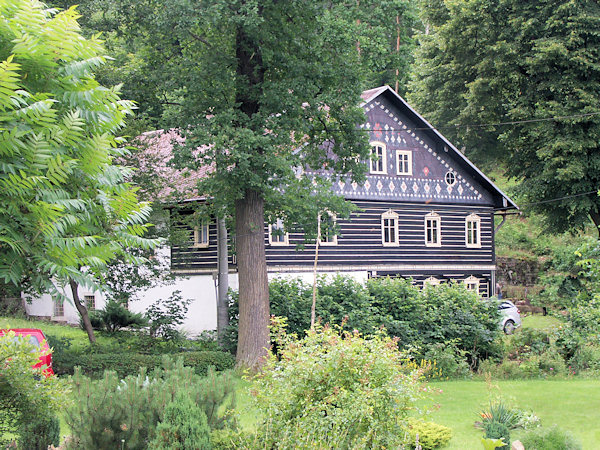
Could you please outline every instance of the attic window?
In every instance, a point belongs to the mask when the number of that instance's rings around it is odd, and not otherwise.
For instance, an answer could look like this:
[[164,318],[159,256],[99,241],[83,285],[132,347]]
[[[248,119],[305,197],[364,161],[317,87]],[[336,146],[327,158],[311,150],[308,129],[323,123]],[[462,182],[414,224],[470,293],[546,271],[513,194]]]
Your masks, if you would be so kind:
[[412,152],[404,150],[396,150],[397,175],[412,175]]
[[423,286],[424,288],[428,286],[437,286],[441,284],[440,280],[432,276],[423,281]]
[[371,147],[370,172],[377,174],[386,174],[386,147],[384,143],[378,142],[371,142]]
[[451,186],[455,184],[456,182],[456,177],[453,171],[448,171],[445,176],[445,180],[448,185]]

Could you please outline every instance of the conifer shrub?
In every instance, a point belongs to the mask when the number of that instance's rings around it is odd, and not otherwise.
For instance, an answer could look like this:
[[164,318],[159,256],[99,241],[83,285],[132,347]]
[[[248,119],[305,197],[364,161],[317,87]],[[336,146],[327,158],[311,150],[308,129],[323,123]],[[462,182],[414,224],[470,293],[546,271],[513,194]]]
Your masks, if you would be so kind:
[[398,350],[396,342],[381,332],[368,339],[356,332],[344,332],[336,327],[318,325],[301,339],[288,335],[281,328],[276,329],[275,336],[280,356],[270,355],[262,373],[256,376],[252,390],[261,416],[265,420],[256,428],[261,447],[268,448],[395,448],[401,447],[408,413],[419,395],[419,373],[404,366],[404,357]]
[[202,411],[209,427],[214,429],[235,425],[232,420],[225,412],[234,409],[233,399],[234,383],[230,373],[217,374],[214,370],[210,370],[206,379],[197,375],[192,368],[184,366],[181,357],[175,362],[168,357],[164,357],[162,367],[150,372],[143,369],[135,376],[131,376],[121,379],[113,371],[106,371],[102,379],[93,380],[83,375],[78,369],[73,377],[73,386],[74,396],[77,400],[66,412],[66,421],[74,435],[67,445],[71,449],[112,449],[121,448],[122,440],[126,449],[146,449],[148,445],[155,437],[157,424],[164,419],[164,412],[168,404],[174,400],[177,395],[184,395]]
[[151,450],[200,450],[211,449],[210,438],[210,431],[204,411],[185,393],[178,392],[172,401],[168,403],[164,411],[163,417],[156,427],[155,437],[147,447]]
[[501,439],[507,444],[504,446],[499,448],[503,450],[508,450],[510,447],[510,432],[508,426],[502,423],[495,421],[488,421],[483,423],[484,430],[485,434],[485,438],[492,439]]

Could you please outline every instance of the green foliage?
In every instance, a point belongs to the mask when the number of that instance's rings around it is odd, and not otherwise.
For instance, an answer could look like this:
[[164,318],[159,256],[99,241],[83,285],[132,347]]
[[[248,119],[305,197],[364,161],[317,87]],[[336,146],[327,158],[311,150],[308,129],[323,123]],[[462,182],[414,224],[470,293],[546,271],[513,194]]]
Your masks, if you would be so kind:
[[161,422],[159,422],[156,428],[154,441],[150,442],[148,448],[154,450],[204,450],[211,449],[209,429],[205,413],[202,410],[197,404],[184,393],[178,392],[174,399],[166,405]]
[[165,408],[179,395],[188,398],[202,413],[209,426],[219,428],[230,422],[229,417],[223,417],[222,408],[232,409],[234,385],[230,375],[226,374],[217,375],[210,371],[207,380],[195,374],[192,368],[184,367],[181,358],[175,363],[166,357],[163,361],[163,367],[150,372],[141,369],[137,376],[129,376],[122,380],[114,372],[106,371],[102,379],[94,381],[76,372],[73,378],[73,388],[77,401],[66,413],[66,421],[73,433],[73,438],[69,442],[69,448],[83,448],[110,449],[121,448],[121,440],[125,440],[125,449],[146,449],[149,441],[156,437],[156,428],[159,421],[164,421]]
[[484,422],[483,427],[485,434],[485,438],[492,439],[502,439],[505,444],[504,446],[499,448],[507,450],[510,448],[510,434],[509,429],[506,424],[493,421]]
[[448,427],[431,422],[426,422],[422,420],[409,419],[408,424],[408,429],[410,437],[409,441],[407,443],[409,446],[416,441],[418,436],[418,442],[423,450],[431,450],[442,447],[448,443],[452,437],[452,430]]
[[[56,363],[58,373],[73,374],[75,367],[79,366],[82,373],[94,378],[101,377],[105,370],[113,370],[120,378],[137,374],[142,366],[150,370],[160,367],[164,355],[156,354],[145,354],[122,352],[124,353],[74,353]],[[220,371],[233,368],[235,361],[231,354],[219,351],[192,351],[171,355],[181,357],[185,366],[191,367],[197,375],[206,375],[211,365]]]
[[21,423],[19,430],[19,448],[30,450],[47,450],[50,445],[57,447],[60,442],[60,422],[55,413],[48,416],[43,415],[33,418],[29,421]]
[[41,440],[43,435],[51,439],[51,424],[47,424],[48,434],[41,431],[36,437],[27,424],[44,420],[51,421],[55,410],[59,409],[67,400],[67,385],[56,377],[47,377],[43,376],[40,369],[35,369],[31,367],[39,362],[40,351],[25,340],[16,338],[13,331],[0,337],[0,444],[7,444],[11,437],[18,436],[28,442],[34,442],[38,436]]
[[0,53],[0,121],[3,129],[0,147],[0,242],[0,279],[36,291],[46,291],[58,297],[64,296],[53,282],[64,285],[71,280],[95,291],[101,283],[99,274],[106,262],[125,252],[128,247],[153,247],[158,241],[142,238],[147,228],[148,205],[137,201],[134,187],[126,181],[129,171],[112,163],[114,157],[124,152],[119,148],[123,141],[114,135],[122,128],[126,116],[132,113],[133,103],[119,99],[119,87],[107,88],[95,81],[93,72],[107,60],[98,37],[86,39],[81,36],[74,7],[58,13],[38,1],[4,0],[0,3],[2,49]]
[[175,326],[181,325],[185,320],[189,306],[193,299],[188,299],[184,300],[179,289],[172,293],[170,297],[166,299],[159,299],[147,308],[145,314],[150,324],[150,335],[154,337],[161,337],[165,339],[175,339],[180,335]]
[[556,426],[549,428],[541,428],[529,432],[524,435],[521,440],[522,443],[526,449],[537,450],[580,450],[582,447],[580,443],[568,432],[562,430]]
[[311,446],[322,448],[396,448],[401,444],[406,418],[419,394],[417,378],[419,374],[405,367],[395,342],[380,332],[368,340],[356,332],[342,332],[336,328],[318,326],[301,339],[290,336],[276,327],[275,332],[280,358],[271,353],[262,373],[254,377],[252,391],[256,397],[256,404],[264,420],[257,429],[257,435],[268,449],[275,444],[280,448],[293,448]]
[[[489,411],[480,412],[482,419],[482,427],[487,430],[486,425],[492,422],[503,424],[509,429],[513,429],[517,427],[519,418],[515,411],[506,407],[504,403],[500,402],[490,403]],[[485,436],[488,437],[495,437],[493,436]]]
[[[343,324],[345,329],[356,330],[365,335],[373,334],[382,325],[391,336],[397,337],[400,348],[411,348],[413,356],[417,359],[435,360],[443,376],[465,376],[468,372],[468,365],[475,366],[482,359],[500,353],[495,341],[500,335],[497,306],[493,301],[483,300],[459,284],[446,284],[421,290],[406,279],[379,278],[371,279],[363,285],[348,277],[339,275],[332,278],[323,277],[318,279],[316,315],[324,323]],[[310,328],[310,311],[312,299],[312,287],[300,280],[273,279],[270,283],[270,295],[271,311],[273,315],[286,318],[289,332],[301,336]],[[227,335],[229,349],[234,349],[236,340],[237,314],[236,293],[230,295],[230,328]]]
[[[592,217],[597,226],[600,221],[598,196],[600,155],[597,137],[600,133],[600,120],[596,113],[600,90],[600,53],[599,36],[595,32],[600,23],[600,10],[595,2],[548,0],[533,3],[504,0],[497,2],[479,0],[466,2],[423,2],[426,32],[420,36],[410,98],[416,108],[436,125],[446,127],[442,130],[459,148],[464,146],[468,155],[491,166],[498,159],[504,162],[509,174],[520,181],[517,192],[530,208],[544,213],[546,227],[551,233],[586,227]],[[559,201],[546,201],[571,195],[580,195]],[[511,122],[507,125],[472,126],[472,124],[496,124]],[[470,126],[450,127],[457,124]]]
[[481,440],[483,446],[485,450],[494,450],[497,448],[502,448],[505,446],[505,442],[501,439],[483,438]]
[[142,327],[147,325],[147,320],[139,313],[134,313],[130,311],[117,301],[110,299],[105,305],[103,309],[97,310],[90,312],[90,320],[94,328],[103,329],[110,333],[114,333],[122,328],[129,327]]

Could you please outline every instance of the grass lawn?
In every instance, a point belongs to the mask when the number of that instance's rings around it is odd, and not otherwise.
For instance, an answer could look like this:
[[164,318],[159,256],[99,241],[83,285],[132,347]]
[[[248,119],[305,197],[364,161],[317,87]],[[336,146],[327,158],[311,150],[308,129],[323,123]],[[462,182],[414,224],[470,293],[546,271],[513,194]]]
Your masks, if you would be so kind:
[[[474,428],[473,423],[478,417],[478,413],[489,404],[489,400],[500,397],[509,403],[520,408],[532,410],[541,420],[542,426],[558,425],[562,429],[569,431],[580,441],[584,449],[597,449],[600,441],[600,380],[583,379],[561,380],[537,380],[492,381],[489,386],[485,381],[451,381],[430,383],[431,387],[443,391],[433,397],[433,402],[441,406],[430,414],[430,420],[451,427],[454,435],[447,449],[482,449],[480,442],[482,432]],[[511,439],[519,439],[523,430],[512,430]]]
[[522,316],[522,327],[548,331],[554,330],[564,323],[561,319],[549,315],[545,316],[537,314],[533,315]]

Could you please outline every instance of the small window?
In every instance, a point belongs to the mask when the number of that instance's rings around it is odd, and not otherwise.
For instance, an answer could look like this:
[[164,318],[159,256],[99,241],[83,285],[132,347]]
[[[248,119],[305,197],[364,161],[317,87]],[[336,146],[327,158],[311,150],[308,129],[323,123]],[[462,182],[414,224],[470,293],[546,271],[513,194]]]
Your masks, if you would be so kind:
[[334,214],[327,213],[320,216],[320,231],[319,244],[324,246],[328,246],[337,245],[336,222],[336,218]]
[[437,286],[441,284],[440,280],[432,276],[423,281],[423,286],[424,288],[428,286]]
[[479,283],[480,285],[479,279],[473,276],[471,276],[464,280],[465,285],[468,290],[473,291],[477,293],[479,293]]
[[388,210],[386,213],[382,214],[381,219],[382,241],[383,246],[399,246],[398,231],[398,214],[394,213],[392,210]]
[[95,296],[95,295],[91,294],[93,295],[84,295],[84,302],[87,310],[89,311],[94,310],[96,309]]
[[412,151],[396,150],[396,155],[397,175],[412,175],[413,171],[412,170]]
[[194,228],[194,243],[193,247],[198,248],[207,248],[209,245],[209,239],[210,235],[209,222],[207,219],[203,219],[200,225]]
[[429,247],[441,247],[441,218],[438,214],[434,213],[430,213],[425,216],[425,245]]
[[64,304],[63,300],[55,299],[53,303],[54,303],[54,307],[53,314],[54,317],[63,317],[64,315]]
[[446,183],[450,186],[453,186],[456,182],[456,176],[454,172],[450,171],[446,173],[445,178]]
[[284,228],[283,219],[277,219],[276,223],[269,225],[269,244],[275,246],[285,246],[289,245],[289,234],[285,232]]
[[466,217],[465,224],[465,240],[467,248],[480,248],[481,246],[480,217],[474,214],[472,214]]
[[386,168],[386,148],[385,144],[378,142],[371,142],[371,149],[370,172],[382,174],[387,173]]

